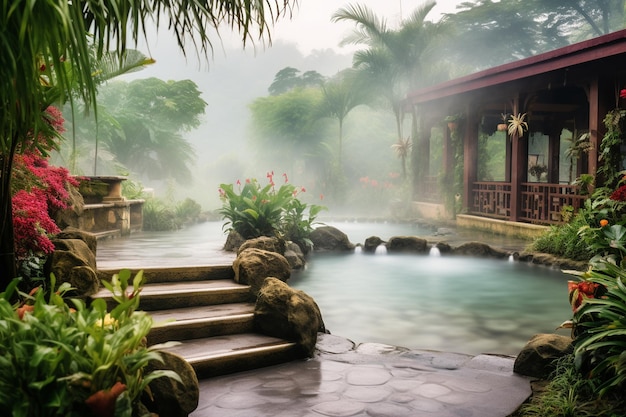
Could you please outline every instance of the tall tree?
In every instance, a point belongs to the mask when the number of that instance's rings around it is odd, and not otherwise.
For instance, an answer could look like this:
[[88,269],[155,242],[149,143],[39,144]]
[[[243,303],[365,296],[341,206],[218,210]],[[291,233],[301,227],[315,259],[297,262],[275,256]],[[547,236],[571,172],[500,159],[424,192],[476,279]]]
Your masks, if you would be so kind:
[[335,12],[332,18],[334,22],[345,21],[354,23],[356,27],[352,34],[343,40],[342,44],[362,45],[367,47],[354,53],[353,67],[357,69],[368,85],[386,99],[396,119],[398,141],[403,140],[402,125],[402,116],[404,112],[402,105],[407,91],[446,79],[446,73],[430,58],[439,45],[441,40],[446,38],[450,33],[450,28],[445,21],[434,23],[425,20],[436,4],[431,0],[416,9],[407,19],[402,21],[398,29],[390,29],[385,19],[378,17],[368,6],[358,5],[350,5]]
[[361,81],[356,75],[355,71],[349,69],[341,72],[336,76],[322,85],[322,100],[320,104],[320,114],[324,116],[330,117],[338,120],[338,149],[336,154],[338,170],[338,175],[343,175],[342,168],[343,138],[343,130],[344,122],[349,113],[356,107],[367,102],[368,98],[368,93]]
[[4,1],[0,14],[0,104],[2,112],[0,119],[0,288],[4,288],[16,274],[14,240],[12,221],[10,180],[14,155],[36,145],[36,133],[47,128],[43,112],[52,103],[66,100],[71,95],[89,103],[95,102],[97,81],[93,76],[92,58],[98,59],[111,49],[122,57],[130,40],[135,41],[146,34],[146,23],[156,22],[157,27],[165,24],[173,33],[180,47],[184,51],[189,41],[198,54],[209,55],[212,47],[210,36],[221,27],[229,26],[240,33],[244,44],[254,38],[253,29],[260,37],[269,39],[268,25],[291,10],[291,6],[296,0],[270,2],[186,0],[156,1],[149,4],[137,1],[91,0],[47,0],[31,2],[21,1]]
[[456,57],[456,62],[462,62],[467,68],[466,72],[488,68],[565,46],[572,43],[599,36],[624,28],[625,0],[475,0],[461,3],[458,7],[459,12],[445,16],[457,30],[457,36],[443,50]]
[[[200,97],[201,93],[192,80],[166,81],[154,78],[113,82],[100,89],[98,96],[99,104],[107,109],[108,115],[118,122],[114,125],[107,119],[104,126],[99,125],[98,132],[104,133],[102,143],[107,150],[123,165],[134,172],[150,179],[167,179],[172,178],[182,183],[192,180],[189,166],[193,160],[194,153],[192,147],[183,137],[183,133],[199,126],[201,122],[200,117],[205,112],[206,102]],[[111,131],[105,132],[106,126],[115,127]]]
[[259,97],[249,105],[252,114],[253,134],[258,150],[266,157],[274,160],[291,161],[304,158],[313,153],[317,145],[324,136],[321,131],[320,125],[317,121],[319,104],[322,99],[320,90],[315,88],[297,88],[276,96]]
[[319,86],[324,82],[325,78],[316,71],[307,71],[300,76],[300,70],[292,67],[285,67],[276,73],[274,80],[268,89],[269,93],[273,96],[282,94],[296,88],[303,88]]

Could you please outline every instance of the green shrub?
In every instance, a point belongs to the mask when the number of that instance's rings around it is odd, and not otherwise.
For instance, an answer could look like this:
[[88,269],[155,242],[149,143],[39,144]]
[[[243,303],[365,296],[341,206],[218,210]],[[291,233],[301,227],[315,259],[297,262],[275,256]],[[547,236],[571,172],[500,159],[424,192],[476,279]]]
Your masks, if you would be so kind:
[[[108,313],[103,299],[95,300],[89,308],[82,300],[72,300],[73,309],[68,306],[62,296],[71,289],[67,283],[46,295],[43,290],[37,289],[30,294],[19,293],[19,302],[13,304],[9,301],[16,298],[18,280],[14,280],[0,297],[0,415],[19,417],[58,416],[68,417],[94,415],[93,407],[115,407],[115,417],[130,417],[141,395],[150,381],[163,376],[181,380],[173,371],[158,371],[145,375],[143,370],[150,360],[162,360],[157,351],[145,347],[143,340],[151,329],[152,320],[146,313],[135,311],[139,304],[139,292],[143,284],[143,277],[140,272],[134,277],[132,291],[129,285],[130,271],[123,271],[105,284],[114,294],[118,305]],[[101,399],[108,400],[114,403],[95,405]],[[49,288],[54,288],[54,276]]]
[[622,401],[609,401],[605,399],[598,399],[595,389],[596,382],[581,375],[574,366],[574,354],[569,354],[557,360],[554,372],[546,386],[539,392],[535,392],[530,402],[523,405],[513,416],[518,417],[615,417],[623,415],[624,405]]
[[175,206],[175,214],[179,222],[183,224],[193,223],[197,222],[201,214],[202,209],[201,205],[191,198],[187,198]]
[[595,294],[584,298],[581,307],[575,312],[573,321],[575,328],[576,337],[574,342],[575,348],[576,367],[585,375],[600,381],[597,390],[598,394],[622,393],[626,379],[626,270],[616,264],[601,259],[593,263],[592,268],[583,275],[583,279],[597,286]]
[[182,225],[182,223],[176,214],[175,210],[169,207],[162,201],[154,197],[145,200],[143,207],[143,230],[148,231],[167,231],[178,230]]
[[243,186],[239,180],[236,184],[239,190],[235,191],[233,184],[220,184],[220,195],[223,205],[219,212],[227,221],[224,225],[225,231],[237,231],[243,238],[248,239],[264,236],[277,237],[293,241],[305,250],[310,247],[309,235],[312,230],[312,226],[318,213],[325,208],[317,205],[308,205],[300,201],[297,197],[300,193],[307,191],[302,187],[297,187],[286,182],[277,189],[273,181],[273,173],[268,173],[269,184],[263,187],[254,179],[246,180]]
[[534,251],[549,253],[558,256],[575,260],[589,261],[594,254],[590,249],[588,242],[582,239],[579,234],[581,228],[588,226],[586,216],[582,213],[577,213],[569,223],[557,226],[551,226],[549,230],[533,242],[531,246]]

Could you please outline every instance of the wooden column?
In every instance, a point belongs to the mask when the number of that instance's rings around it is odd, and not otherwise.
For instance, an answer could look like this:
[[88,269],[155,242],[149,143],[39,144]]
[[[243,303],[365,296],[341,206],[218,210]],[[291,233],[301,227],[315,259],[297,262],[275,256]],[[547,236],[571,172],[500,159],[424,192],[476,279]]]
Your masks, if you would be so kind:
[[560,174],[559,170],[560,164],[560,139],[562,128],[562,120],[559,118],[558,120],[554,120],[552,123],[553,128],[549,132],[548,165],[547,179],[548,183],[558,184]]
[[472,206],[472,185],[477,179],[478,149],[478,124],[474,112],[466,112],[466,122],[463,131],[464,167],[463,201],[463,207],[467,208]]
[[[528,133],[520,139],[516,132],[511,137],[511,189],[510,212],[510,221],[518,221],[521,210],[521,199],[522,183],[526,181],[527,177],[528,153]],[[519,106],[519,98],[514,99],[513,114],[521,113]]]
[[587,173],[594,175],[596,175],[598,159],[598,153],[601,137],[599,133],[600,128],[602,127],[603,117],[600,113],[599,90],[599,85],[598,76],[592,78],[589,87],[589,122],[590,144],[590,149],[588,153],[587,169]]

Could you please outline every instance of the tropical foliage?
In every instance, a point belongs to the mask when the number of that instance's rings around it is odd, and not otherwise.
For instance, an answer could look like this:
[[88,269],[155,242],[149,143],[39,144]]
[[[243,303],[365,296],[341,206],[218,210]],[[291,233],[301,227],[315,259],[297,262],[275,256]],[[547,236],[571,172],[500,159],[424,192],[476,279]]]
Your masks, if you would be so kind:
[[166,200],[155,197],[149,197],[145,199],[143,210],[143,230],[150,231],[168,231],[180,229],[189,224],[197,223],[200,219],[202,209],[200,205],[191,198],[187,198],[181,202],[171,203]]
[[81,112],[76,112],[68,105],[65,112],[67,117],[74,117],[68,127],[75,142],[71,151],[69,146],[62,146],[61,151],[65,160],[71,160],[77,169],[74,173],[115,174],[120,170],[131,171],[138,177],[148,180],[162,180],[172,178],[184,184],[191,181],[190,165],[194,162],[194,149],[184,137],[184,133],[198,127],[207,104],[200,96],[201,92],[191,80],[165,81],[155,78],[130,81],[114,81],[100,87],[98,93],[98,115],[97,122],[92,113],[88,118]]
[[316,71],[307,71],[300,75],[300,71],[298,69],[291,67],[285,67],[276,73],[274,80],[268,89],[271,96],[275,96],[280,95],[297,88],[305,88],[318,87],[323,84],[326,78]]
[[172,371],[156,371],[147,375],[143,369],[151,361],[161,361],[160,354],[153,348],[147,348],[143,340],[151,328],[152,320],[146,313],[137,311],[140,291],[144,282],[142,273],[138,273],[131,281],[130,271],[124,270],[104,285],[113,292],[117,305],[108,313],[104,299],[95,300],[89,309],[82,300],[65,300],[64,295],[71,289],[66,282],[56,289],[53,276],[48,292],[38,286],[30,294],[16,293],[18,281],[14,280],[4,293],[0,293],[0,344],[4,348],[0,362],[0,414],[18,417],[99,415],[108,417],[133,415],[140,397],[150,382],[156,378],[167,377],[180,381],[180,377]]
[[601,395],[620,393],[623,388],[626,377],[626,362],[624,358],[626,347],[626,271],[621,267],[611,262],[600,260],[593,264],[593,268],[581,276],[582,281],[594,290],[586,294],[579,309],[574,313],[574,323],[576,335],[575,342],[575,366],[585,375],[599,381],[596,391]]
[[196,51],[208,54],[212,47],[210,36],[215,36],[215,31],[227,26],[236,30],[241,34],[243,42],[254,38],[253,29],[263,38],[267,38],[267,26],[289,11],[292,3],[288,0],[266,3],[230,2],[220,1],[208,3],[201,0],[161,3],[155,9],[140,2],[85,1],[73,2],[48,0],[25,6],[18,3],[6,4],[0,15],[1,36],[0,50],[4,65],[0,65],[0,105],[3,111],[0,120],[0,268],[1,274],[0,287],[4,288],[16,273],[10,185],[14,155],[38,146],[37,141],[30,140],[47,127],[43,113],[49,105],[75,99],[84,102],[90,108],[95,101],[98,79],[94,75],[94,63],[112,50],[123,60],[129,40],[136,41],[147,33],[146,24],[166,25],[174,35],[181,50],[191,42]]
[[15,253],[20,271],[26,278],[38,273],[37,268],[31,271],[22,267],[40,262],[35,260],[53,251],[54,247],[49,237],[59,232],[59,229],[51,217],[55,212],[68,208],[70,197],[70,188],[79,186],[77,180],[70,176],[67,169],[49,165],[47,155],[56,145],[58,139],[56,136],[64,131],[62,116],[56,108],[51,106],[46,111],[46,116],[52,130],[47,133],[39,132],[39,147],[28,150],[14,157],[14,168],[12,172],[12,209],[13,227],[15,235]]
[[304,187],[297,187],[289,183],[287,175],[283,173],[284,184],[277,188],[274,179],[274,172],[267,172],[268,184],[262,187],[256,179],[246,179],[243,185],[238,179],[235,190],[234,184],[221,184],[219,191],[223,204],[220,213],[227,222],[223,225],[226,232],[233,231],[239,233],[245,240],[262,236],[278,237],[286,240],[290,240],[299,245],[307,253],[313,245],[308,238],[318,213],[325,207],[313,204],[308,205],[300,200],[297,196],[307,191]]
[[[496,2],[491,0],[477,0],[460,3],[456,12],[445,16],[456,30],[455,41],[448,44],[440,52],[453,56],[455,61],[464,63],[466,72],[488,68],[565,46],[571,43],[599,36],[624,28],[624,1],[562,0],[505,0]],[[463,41],[457,41],[462,37]]]
[[349,22],[355,25],[355,30],[342,41],[343,45],[358,45],[364,47],[354,54],[353,65],[373,94],[383,96],[395,116],[398,141],[404,137],[402,126],[404,111],[402,104],[408,91],[431,84],[436,81],[446,80],[447,70],[436,64],[437,60],[429,59],[439,44],[451,31],[444,20],[434,24],[426,20],[436,3],[429,1],[416,9],[406,20],[402,21],[399,29],[391,29],[385,19],[378,17],[368,6],[358,5],[349,5],[336,11],[331,19],[335,22]]

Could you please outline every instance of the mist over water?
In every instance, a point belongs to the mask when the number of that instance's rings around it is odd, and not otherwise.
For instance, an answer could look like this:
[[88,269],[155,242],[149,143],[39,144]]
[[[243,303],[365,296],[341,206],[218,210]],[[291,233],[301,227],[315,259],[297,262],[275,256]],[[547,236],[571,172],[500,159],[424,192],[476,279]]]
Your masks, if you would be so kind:
[[[330,255],[314,254],[310,256],[305,270],[293,273],[289,285],[312,296],[320,307],[327,329],[332,333],[359,342],[376,342],[418,349],[429,349],[472,354],[493,353],[516,355],[532,335],[539,333],[552,333],[559,324],[572,317],[567,298],[567,275],[557,270],[531,264],[501,260],[443,255],[439,256],[387,254],[385,250],[369,255],[356,250],[354,254]],[[140,232],[125,238],[98,241],[97,260],[99,268],[128,268],[230,264],[235,258],[235,253],[221,251],[227,236],[222,231],[222,222],[207,222],[173,232]],[[432,236],[433,229],[410,223],[337,221],[324,223],[335,226],[347,234],[352,243],[363,243],[367,237],[376,235],[385,240],[402,235]],[[449,236],[450,242],[468,240],[460,232]],[[508,241],[513,248],[516,241]]]
[[490,353],[517,355],[526,342],[536,333],[553,333],[560,324],[571,317],[571,310],[567,300],[567,277],[561,272],[542,267],[503,260],[479,259],[445,256],[438,257],[424,255],[359,254],[342,256],[314,255],[305,270],[294,274],[289,282],[292,287],[303,290],[314,298],[320,308],[327,328],[331,333],[349,338],[355,342],[376,342],[418,349],[428,349],[471,354]]

